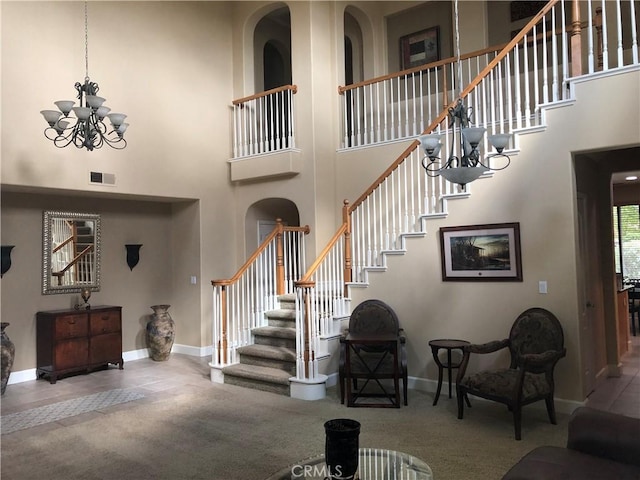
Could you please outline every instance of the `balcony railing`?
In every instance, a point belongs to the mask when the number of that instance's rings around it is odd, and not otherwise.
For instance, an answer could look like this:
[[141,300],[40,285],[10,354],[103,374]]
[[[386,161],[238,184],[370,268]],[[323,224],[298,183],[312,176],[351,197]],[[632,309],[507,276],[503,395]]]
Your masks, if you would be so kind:
[[293,99],[298,87],[294,85],[288,85],[233,101],[233,155],[234,159],[255,155],[275,152],[288,149],[295,148],[294,104]]
[[[541,122],[539,115],[541,105],[569,98],[568,84],[571,77],[608,70],[638,63],[638,34],[634,1],[617,1],[609,2],[587,0],[573,3],[572,11],[567,11],[566,1],[549,9],[492,69],[480,87],[471,93],[467,103],[473,107],[475,124],[496,130],[511,130],[538,126]],[[455,57],[339,88],[342,99],[341,132],[342,148],[352,148],[414,138],[422,134],[456,95],[460,81],[468,85],[511,43],[462,55],[459,64]]]

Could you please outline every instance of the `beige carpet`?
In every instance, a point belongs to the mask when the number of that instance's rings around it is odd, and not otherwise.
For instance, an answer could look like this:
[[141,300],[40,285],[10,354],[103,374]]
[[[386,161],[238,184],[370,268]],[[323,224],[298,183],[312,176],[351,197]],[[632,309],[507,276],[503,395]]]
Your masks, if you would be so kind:
[[228,385],[212,385],[208,387],[193,387],[176,396],[159,400],[141,399],[82,416],[64,426],[50,424],[3,435],[1,449],[1,472],[3,480],[26,480],[46,478],[50,480],[125,480],[164,479],[261,480],[296,461],[322,453],[324,448],[323,422],[332,418],[351,418],[361,422],[360,446],[399,450],[421,458],[431,466],[436,480],[483,480],[500,479],[513,463],[534,447],[545,444],[564,445],[566,441],[567,416],[560,414],[558,426],[549,425],[545,410],[530,406],[523,412],[523,441],[514,441],[511,415],[504,406],[472,399],[473,409],[467,409],[464,421],[456,419],[455,399],[441,398],[437,406],[432,406],[433,394],[409,391],[409,406],[400,409],[350,408],[340,405],[335,389],[330,389],[328,398],[320,401],[308,402]]

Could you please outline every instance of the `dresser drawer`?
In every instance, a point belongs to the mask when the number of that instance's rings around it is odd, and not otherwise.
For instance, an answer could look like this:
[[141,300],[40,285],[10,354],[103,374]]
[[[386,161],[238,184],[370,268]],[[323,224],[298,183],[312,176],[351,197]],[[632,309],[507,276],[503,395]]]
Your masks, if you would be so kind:
[[121,337],[119,333],[112,333],[91,337],[90,344],[89,363],[91,364],[108,363],[106,362],[116,363],[122,361]]
[[87,338],[76,338],[58,342],[55,347],[53,365],[56,370],[63,370],[87,365],[89,357],[89,342]]
[[88,333],[88,319],[86,314],[72,314],[68,315],[60,316],[55,319],[54,338],[57,340],[80,337],[86,337]]
[[90,313],[90,331],[91,335],[99,335],[109,333],[121,332],[121,319],[119,311],[105,311],[103,312],[94,312]]

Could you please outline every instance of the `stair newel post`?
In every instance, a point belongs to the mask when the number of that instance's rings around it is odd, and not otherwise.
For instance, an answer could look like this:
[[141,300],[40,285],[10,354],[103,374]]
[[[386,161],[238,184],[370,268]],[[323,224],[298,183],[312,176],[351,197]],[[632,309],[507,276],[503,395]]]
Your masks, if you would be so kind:
[[227,303],[227,285],[221,285],[220,306],[220,337],[218,346],[219,348],[219,360],[220,364],[225,365],[227,364],[227,349],[228,343],[227,338],[228,324],[227,311],[226,307]]
[[284,243],[283,239],[284,233],[284,228],[282,218],[276,218],[276,225],[277,232],[276,237],[276,284],[277,294],[281,295],[285,293],[285,282],[284,259]]
[[351,234],[352,230],[351,215],[349,208],[349,204],[348,200],[344,200],[343,209],[343,222],[346,226],[344,237],[344,283],[344,296],[348,297],[347,284],[352,281],[352,257]]
[[581,33],[582,27],[581,28],[580,13],[580,0],[573,0],[572,5],[572,27],[570,43],[571,53],[571,62],[572,76],[578,76],[582,75]]
[[315,287],[315,282],[311,280],[302,280],[296,283],[296,287],[302,289],[302,298],[303,302],[302,309],[303,319],[302,317],[301,325],[297,326],[297,334],[298,336],[297,345],[303,349],[301,357],[302,357],[304,378],[309,380],[312,370],[310,367],[311,363],[314,359],[314,354],[311,350],[311,344],[310,340],[311,330],[311,320],[312,316],[311,307],[311,289]]

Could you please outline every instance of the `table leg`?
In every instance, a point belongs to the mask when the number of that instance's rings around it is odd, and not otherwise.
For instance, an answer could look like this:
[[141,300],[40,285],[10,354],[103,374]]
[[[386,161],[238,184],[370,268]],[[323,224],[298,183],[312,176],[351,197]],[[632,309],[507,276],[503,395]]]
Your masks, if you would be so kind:
[[451,350],[449,347],[447,350],[447,356],[448,384],[448,388],[449,398],[452,398],[452,391],[451,387],[452,379],[452,359]]
[[438,367],[438,384],[436,394],[434,399],[433,406],[437,405],[438,400],[441,392],[442,383],[443,379],[443,366],[439,360],[437,352],[434,348],[433,352],[434,360],[435,360]]

